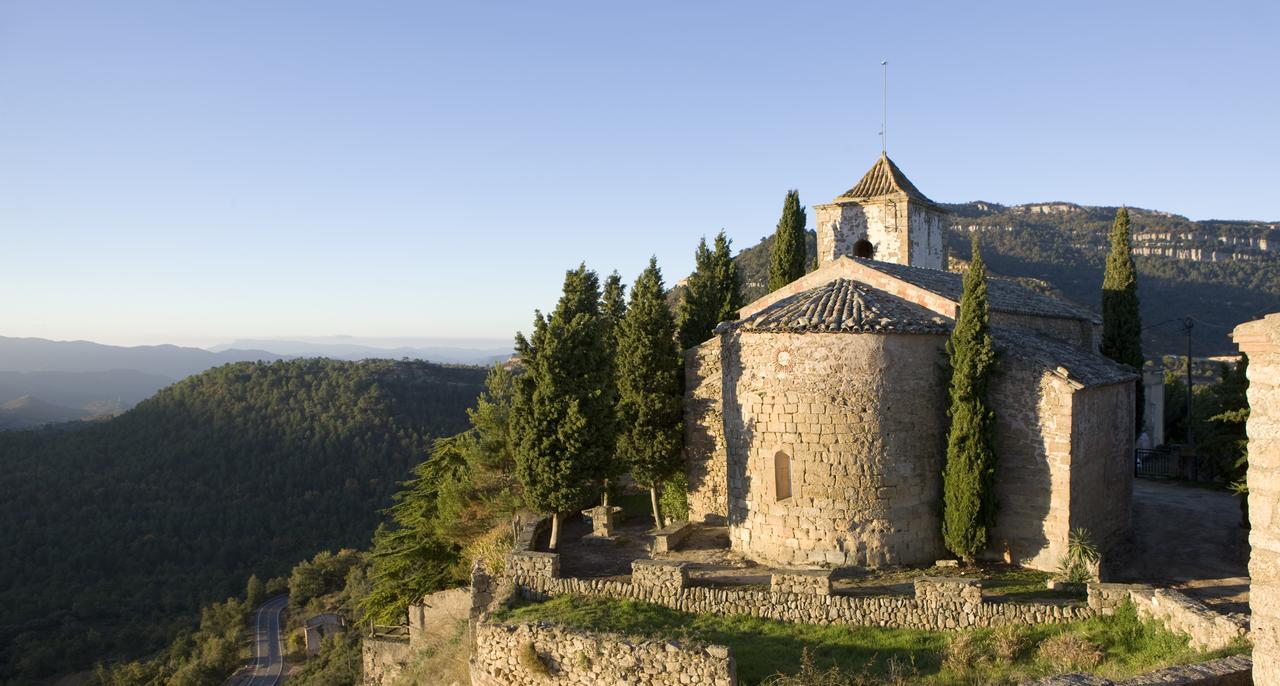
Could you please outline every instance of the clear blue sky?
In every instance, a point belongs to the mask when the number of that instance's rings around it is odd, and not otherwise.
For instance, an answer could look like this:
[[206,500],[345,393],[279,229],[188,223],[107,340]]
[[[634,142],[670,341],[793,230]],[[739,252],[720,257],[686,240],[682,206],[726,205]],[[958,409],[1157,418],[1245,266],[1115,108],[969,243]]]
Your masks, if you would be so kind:
[[1280,15],[1275,2],[912,3],[512,2],[77,2],[0,0],[0,278],[9,286],[0,302],[0,335],[82,338],[107,342],[212,344],[238,337],[331,334],[502,338],[529,326],[534,307],[552,308],[565,270],[581,261],[604,273],[617,268],[629,281],[654,253],[671,283],[688,272],[697,238],[724,228],[740,248],[773,231],[786,189],[798,188],[806,205],[827,201],[856,181],[879,153],[880,59],[890,60],[890,153],[923,191],[939,201],[1127,203],[1203,218],[1279,219]]

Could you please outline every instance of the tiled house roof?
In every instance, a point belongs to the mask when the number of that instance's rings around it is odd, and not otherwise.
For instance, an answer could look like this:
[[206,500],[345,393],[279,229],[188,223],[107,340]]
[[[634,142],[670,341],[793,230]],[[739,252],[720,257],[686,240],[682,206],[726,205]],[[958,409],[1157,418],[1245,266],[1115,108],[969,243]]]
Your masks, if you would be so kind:
[[908,197],[933,205],[934,203],[915,187],[905,175],[887,155],[882,154],[871,168],[855,186],[836,198],[836,202],[867,199],[905,192]]
[[[989,307],[993,310],[1016,314],[1073,319],[1095,322],[1097,318],[1095,314],[1075,304],[1037,292],[1013,281],[997,278],[988,278]],[[865,266],[958,303],[962,293],[963,274],[896,264],[858,258],[850,258]]]
[[914,303],[855,281],[841,278],[778,301],[737,323],[739,330],[761,332],[896,333],[920,333],[947,334],[951,326],[949,319]]
[[1134,370],[1105,357],[1031,331],[1009,327],[992,326],[994,344],[998,354],[1016,357],[1031,361],[1037,366],[1054,373],[1081,387],[1098,386],[1136,380],[1139,376]]

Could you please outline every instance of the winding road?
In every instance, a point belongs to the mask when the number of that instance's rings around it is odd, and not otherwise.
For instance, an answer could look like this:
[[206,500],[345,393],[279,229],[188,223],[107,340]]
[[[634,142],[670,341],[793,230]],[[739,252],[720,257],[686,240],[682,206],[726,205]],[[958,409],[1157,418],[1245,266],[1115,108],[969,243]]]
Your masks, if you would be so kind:
[[282,679],[284,665],[281,634],[281,614],[287,603],[287,596],[282,595],[266,602],[256,611],[256,630],[252,670],[238,682],[238,686],[277,686]]

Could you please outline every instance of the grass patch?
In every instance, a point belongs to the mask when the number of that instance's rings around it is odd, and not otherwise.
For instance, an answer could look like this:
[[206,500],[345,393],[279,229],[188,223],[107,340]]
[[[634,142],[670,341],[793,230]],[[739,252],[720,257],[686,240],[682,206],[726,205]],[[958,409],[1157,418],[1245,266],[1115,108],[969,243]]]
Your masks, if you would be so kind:
[[622,508],[623,517],[628,521],[644,521],[652,525],[653,521],[651,498],[648,491],[629,493],[613,496],[611,504]]
[[[545,621],[585,629],[675,640],[692,640],[729,646],[733,651],[743,685],[761,684],[771,677],[798,675],[807,650],[809,672],[836,669],[848,674],[919,685],[1015,684],[1024,679],[1058,673],[1057,664],[1065,659],[1085,659],[1063,649],[1096,650],[1099,658],[1091,671],[1112,678],[1124,678],[1153,669],[1248,651],[1245,644],[1207,654],[1189,648],[1185,637],[1171,633],[1156,622],[1139,620],[1132,606],[1123,606],[1114,617],[1101,617],[1068,624],[1006,628],[953,633],[891,628],[794,624],[741,616],[694,615],[636,601],[562,596],[543,603],[528,604],[497,613],[499,622]],[[1062,644],[1042,655],[1041,647],[1052,639]],[[1069,633],[1075,639],[1056,638]]]

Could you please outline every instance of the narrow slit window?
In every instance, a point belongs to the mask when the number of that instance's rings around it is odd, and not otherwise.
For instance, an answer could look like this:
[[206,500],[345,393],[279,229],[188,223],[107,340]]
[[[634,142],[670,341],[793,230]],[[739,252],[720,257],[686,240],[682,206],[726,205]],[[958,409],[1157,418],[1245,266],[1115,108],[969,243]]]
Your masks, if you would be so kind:
[[784,452],[780,451],[775,454],[774,459],[776,498],[779,501],[785,500],[791,497],[792,493],[791,468],[791,457]]

